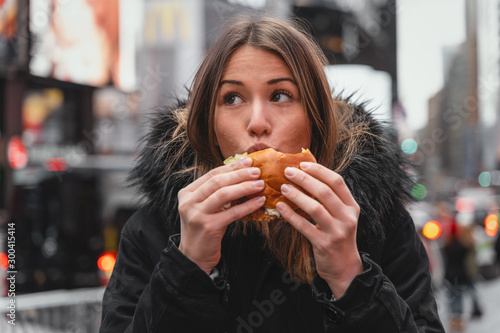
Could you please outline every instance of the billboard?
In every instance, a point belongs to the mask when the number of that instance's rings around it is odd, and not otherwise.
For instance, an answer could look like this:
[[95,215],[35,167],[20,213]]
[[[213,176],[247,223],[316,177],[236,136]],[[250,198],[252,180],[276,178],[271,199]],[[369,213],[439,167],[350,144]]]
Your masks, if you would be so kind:
[[130,26],[135,26],[133,17],[141,15],[139,11],[127,1],[113,0],[100,1],[94,0],[34,0],[30,1],[29,29],[33,42],[29,72],[36,76],[53,78],[58,80],[99,87],[111,84],[121,89],[128,90],[133,89],[135,71],[134,62],[135,49],[129,45],[135,41],[135,31],[130,31]]

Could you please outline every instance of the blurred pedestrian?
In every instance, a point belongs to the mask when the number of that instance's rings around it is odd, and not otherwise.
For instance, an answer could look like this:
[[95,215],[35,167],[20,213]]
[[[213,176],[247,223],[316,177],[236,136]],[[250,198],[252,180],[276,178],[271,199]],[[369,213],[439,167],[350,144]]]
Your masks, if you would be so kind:
[[461,332],[465,329],[464,304],[464,294],[468,292],[472,300],[472,309],[471,318],[477,318],[483,316],[474,282],[477,275],[477,263],[475,259],[475,247],[471,226],[460,226],[454,218],[445,234],[444,257],[445,255],[445,283],[449,293],[450,329]]
[[[327,62],[323,52],[308,34],[293,22],[264,17],[249,17],[236,20],[208,53],[195,76],[188,102],[159,114],[133,174],[134,180],[149,196],[149,203],[127,222],[122,232],[117,261],[103,300],[102,332],[374,332],[443,332],[432,290],[427,255],[415,231],[415,226],[405,207],[411,197],[412,180],[404,167],[406,161],[391,131],[373,118],[363,106],[333,97],[324,69]],[[252,167],[253,160],[248,157],[224,166],[224,160],[238,153],[261,151],[270,147],[285,153],[298,153],[308,147],[319,163],[302,163],[300,168],[290,167],[283,172],[290,183],[281,187],[281,193],[311,218],[307,219],[284,201],[276,205],[279,215],[270,222],[244,221],[244,217],[261,210],[266,198],[258,196],[243,202],[237,200],[261,193],[265,185],[259,168]],[[297,187],[303,188],[315,197],[304,194]]]

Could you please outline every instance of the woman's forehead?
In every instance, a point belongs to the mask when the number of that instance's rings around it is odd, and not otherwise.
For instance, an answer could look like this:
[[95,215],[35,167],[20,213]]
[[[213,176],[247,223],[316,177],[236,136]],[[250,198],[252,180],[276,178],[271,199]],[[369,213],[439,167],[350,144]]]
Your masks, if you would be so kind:
[[234,51],[229,58],[224,68],[222,75],[222,80],[229,79],[235,77],[244,78],[248,78],[248,75],[253,75],[258,74],[266,76],[281,75],[291,79],[293,79],[293,74],[282,57],[273,52],[260,48],[248,45],[244,45]]

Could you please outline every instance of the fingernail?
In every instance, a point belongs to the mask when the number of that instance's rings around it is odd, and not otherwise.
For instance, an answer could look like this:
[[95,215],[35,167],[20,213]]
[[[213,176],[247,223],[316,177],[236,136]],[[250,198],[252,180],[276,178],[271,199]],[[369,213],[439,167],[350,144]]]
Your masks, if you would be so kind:
[[255,176],[260,175],[260,169],[255,167],[256,168],[252,168],[249,170],[250,174],[250,175]]
[[304,169],[308,169],[311,165],[311,163],[309,162],[301,162],[300,164],[300,168],[306,170]]
[[253,183],[256,188],[263,188],[264,186],[264,181],[262,180],[255,180],[257,181],[253,181],[255,182]]
[[278,202],[276,205],[277,210],[281,213],[283,212],[285,208],[285,204],[281,202]]
[[289,185],[285,184],[284,183],[281,187],[281,192],[284,194],[286,194],[290,192],[291,188]]
[[296,168],[288,167],[285,170],[285,172],[286,176],[290,176],[291,177],[295,175],[296,175],[297,171]]
[[248,167],[252,165],[253,164],[253,160],[251,158],[247,157],[246,157],[242,159],[241,158],[240,162],[242,166]]
[[259,205],[263,205],[265,203],[266,199],[266,197],[264,196],[260,196],[262,197],[259,197],[256,199],[256,203]]

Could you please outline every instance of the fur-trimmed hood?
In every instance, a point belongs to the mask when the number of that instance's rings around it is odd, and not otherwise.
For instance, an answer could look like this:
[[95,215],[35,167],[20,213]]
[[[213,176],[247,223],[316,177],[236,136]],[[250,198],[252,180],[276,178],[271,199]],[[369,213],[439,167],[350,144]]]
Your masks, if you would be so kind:
[[[347,127],[364,123],[368,131],[364,136],[348,167],[340,172],[361,209],[358,227],[358,248],[360,241],[369,248],[378,247],[381,243],[377,241],[385,238],[384,231],[388,224],[395,224],[411,198],[411,189],[413,182],[407,171],[408,163],[398,144],[395,131],[390,125],[376,120],[363,104],[353,103],[347,100],[347,112],[353,112]],[[160,109],[153,115],[151,130],[145,138],[138,158],[129,176],[130,183],[137,188],[141,194],[146,196],[148,209],[165,216],[165,221],[169,221],[166,227],[172,232],[179,231],[179,220],[177,212],[177,192],[193,180],[193,175],[175,173],[193,165],[195,154],[193,149],[187,148],[181,159],[169,167],[172,154],[170,150],[175,150],[188,143],[186,138],[182,138],[167,146],[169,139],[173,136],[179,120],[175,111],[186,106],[184,101],[179,101],[173,106]],[[344,154],[347,145],[345,141],[337,145],[335,154]],[[362,245],[360,250],[364,250]]]

